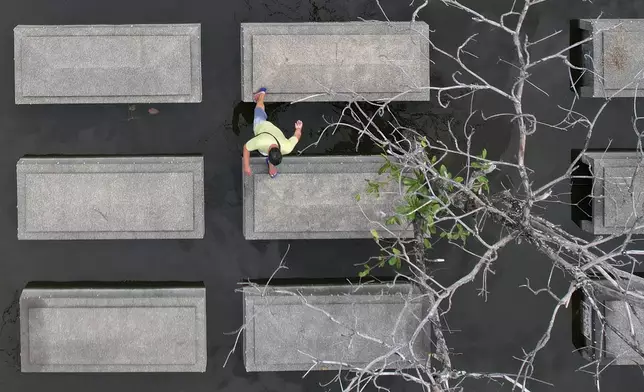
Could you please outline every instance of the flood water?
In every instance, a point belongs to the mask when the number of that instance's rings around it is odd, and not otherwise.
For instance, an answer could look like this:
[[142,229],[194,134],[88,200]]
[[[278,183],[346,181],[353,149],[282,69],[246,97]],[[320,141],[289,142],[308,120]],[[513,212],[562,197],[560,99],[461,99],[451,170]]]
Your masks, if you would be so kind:
[[[117,0],[24,0],[5,3],[0,16],[0,182],[0,306],[4,310],[0,332],[0,392],[44,391],[199,392],[294,392],[339,391],[336,385],[320,387],[333,376],[326,373],[312,373],[302,380],[302,373],[245,373],[240,349],[225,368],[221,367],[235,339],[227,334],[242,325],[242,295],[234,292],[241,280],[269,278],[290,244],[287,262],[289,269],[279,275],[283,278],[332,278],[355,277],[359,270],[355,265],[378,253],[371,240],[299,241],[245,241],[242,232],[241,146],[249,138],[253,104],[240,102],[240,22],[282,22],[382,20],[383,15],[375,0]],[[208,368],[205,374],[20,374],[16,298],[29,281],[127,281],[204,281],[207,287],[208,339]],[[196,154],[205,155],[206,233],[204,240],[124,241],[18,241],[16,237],[16,163],[23,155]],[[69,105],[18,106],[14,104],[13,28],[17,25],[108,24],[144,24],[149,23],[202,23],[203,102],[199,104],[169,105]],[[473,371],[517,372],[522,348],[532,348],[547,324],[553,301],[520,288],[527,276],[543,284],[550,271],[545,259],[526,245],[512,245],[502,253],[490,282],[488,302],[476,295],[480,282],[474,282],[454,298],[454,310],[450,313],[448,341],[454,346],[458,366]],[[505,89],[512,85],[511,72],[498,66],[498,58],[511,52],[507,42],[434,0],[419,17],[430,24],[438,41],[452,48],[466,35],[478,31],[479,67],[490,71],[490,79]],[[572,350],[569,315],[564,312],[557,322],[552,341],[537,359],[535,376],[555,385],[535,384],[530,391],[590,391],[594,386],[592,377],[576,370],[583,362]],[[529,33],[542,36],[564,28],[556,43],[566,43],[569,18],[594,17],[602,10],[610,17],[644,17],[644,4],[622,0],[585,2],[566,0],[542,7],[526,22]],[[336,120],[344,105],[336,103],[267,104],[268,118],[288,131],[298,118],[304,121],[304,135],[299,148],[315,141],[329,120]],[[547,132],[534,137],[527,158],[536,171],[535,181],[542,181],[568,165],[571,149],[577,148],[584,135]],[[430,135],[440,135],[450,121],[465,121],[468,104],[444,110],[433,103],[397,103],[391,107],[401,119]],[[515,140],[508,122],[475,123],[480,130],[476,148],[485,146],[492,156],[513,160]],[[631,102],[618,102],[609,112],[596,143],[599,148],[610,140],[618,147],[627,148],[633,143],[628,121]],[[342,131],[323,138],[318,146],[305,154],[378,154],[377,147],[364,142],[356,152],[356,135]],[[571,97],[565,73],[548,69],[535,76],[555,93],[547,98],[532,90],[528,94],[538,112],[542,101]],[[609,369],[605,374],[609,391],[642,391],[642,379],[634,369]],[[446,260],[442,272],[449,277],[465,273],[472,258],[446,246],[435,251]],[[412,16],[411,0],[382,0],[381,5],[391,20],[406,21]],[[513,1],[505,0],[465,1],[491,15],[498,15]],[[544,213],[564,226],[576,231],[566,207],[556,206]],[[383,382],[394,392],[420,391],[419,387],[396,378]],[[471,391],[510,391],[508,385],[480,381]],[[439,64],[432,70],[432,82],[447,83],[452,76]],[[485,110],[494,110],[495,100],[479,102]],[[563,279],[557,276],[555,284],[565,288]],[[159,111],[150,116],[150,107]]]

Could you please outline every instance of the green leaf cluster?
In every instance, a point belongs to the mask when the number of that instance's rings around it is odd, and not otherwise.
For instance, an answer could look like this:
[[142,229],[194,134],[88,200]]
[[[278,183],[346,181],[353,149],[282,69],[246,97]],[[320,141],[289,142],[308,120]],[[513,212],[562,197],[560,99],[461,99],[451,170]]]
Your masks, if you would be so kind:
[[[424,249],[432,249],[433,245],[432,239],[436,237],[465,243],[471,233],[460,223],[453,224],[449,229],[442,227],[437,227],[436,222],[450,215],[450,209],[454,208],[450,203],[451,196],[465,187],[478,194],[490,192],[489,181],[486,175],[479,175],[475,178],[469,178],[466,184],[466,179],[461,176],[454,176],[447,166],[439,161],[438,157],[427,155],[429,167],[434,176],[428,176],[422,171],[417,169],[411,170],[404,169],[403,165],[383,154],[385,162],[379,170],[379,175],[386,175],[384,181],[367,181],[366,193],[379,196],[382,187],[390,182],[402,185],[404,192],[403,196],[395,208],[394,214],[385,218],[385,225],[396,226],[416,223],[415,227],[422,231]],[[388,265],[397,269],[402,267],[403,259],[401,255],[401,250],[394,246],[382,246],[381,239],[376,230],[371,230],[372,237],[384,248],[383,253],[373,265],[365,264],[363,270],[359,274],[360,278],[368,276],[374,268],[381,268]],[[470,173],[488,173],[491,165],[487,160],[487,150],[483,149],[480,155],[469,164],[473,170]],[[420,143],[430,152],[426,138],[421,138]],[[356,200],[360,202],[360,195],[356,195]]]

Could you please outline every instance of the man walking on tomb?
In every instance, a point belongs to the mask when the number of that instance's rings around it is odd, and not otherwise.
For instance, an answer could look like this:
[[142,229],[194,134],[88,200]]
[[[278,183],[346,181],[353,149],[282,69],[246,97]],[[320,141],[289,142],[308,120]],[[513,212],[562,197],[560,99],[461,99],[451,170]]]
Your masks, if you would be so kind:
[[295,124],[294,136],[287,139],[282,131],[272,123],[267,120],[267,115],[265,111],[264,100],[267,92],[267,88],[261,88],[254,94],[253,99],[256,104],[254,111],[253,131],[255,136],[246,143],[243,148],[243,170],[246,175],[252,175],[250,164],[250,151],[257,151],[265,157],[270,177],[275,178],[278,174],[277,166],[281,163],[283,155],[290,154],[301,137],[303,123],[299,119]]

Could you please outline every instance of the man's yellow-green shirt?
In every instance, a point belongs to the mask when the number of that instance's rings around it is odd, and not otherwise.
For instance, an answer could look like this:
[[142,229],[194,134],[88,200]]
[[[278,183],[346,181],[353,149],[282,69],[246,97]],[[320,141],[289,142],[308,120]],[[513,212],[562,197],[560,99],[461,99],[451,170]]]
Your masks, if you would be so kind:
[[288,139],[285,136],[282,131],[269,121],[263,121],[254,127],[254,132],[255,136],[246,143],[246,147],[248,151],[259,151],[262,155],[267,155],[270,146],[274,144],[279,144],[281,152],[284,155],[290,154],[299,140],[294,136]]

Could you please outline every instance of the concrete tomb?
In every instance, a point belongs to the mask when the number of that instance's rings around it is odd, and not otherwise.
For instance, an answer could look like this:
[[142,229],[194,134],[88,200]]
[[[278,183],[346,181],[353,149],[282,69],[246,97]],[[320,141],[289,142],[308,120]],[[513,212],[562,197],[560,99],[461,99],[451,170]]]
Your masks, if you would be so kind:
[[[377,223],[384,224],[386,217],[393,215],[397,192],[395,184],[382,185],[380,196],[366,194],[367,180],[383,181],[386,177],[378,175],[378,171],[385,161],[379,156],[322,156],[318,157],[285,157],[279,167],[279,176],[270,179],[265,158],[251,158],[252,176],[243,175],[243,214],[244,234],[246,239],[315,239],[372,238],[371,229],[376,229],[381,237],[392,237]],[[413,236],[412,230],[393,225],[388,227],[394,234],[408,237]],[[360,194],[360,201],[356,200],[356,194]]]
[[[412,367],[412,356],[408,344],[412,340],[413,353],[424,362],[430,352],[430,324],[420,329],[415,340],[413,337],[428,306],[412,285],[401,283],[389,288],[386,284],[375,284],[359,286],[348,285],[262,286],[244,288],[244,319],[246,326],[243,337],[245,366],[247,371],[288,371],[335,370],[340,368],[339,364],[319,363],[315,366],[314,358],[318,361],[339,361],[355,367],[363,367],[375,359],[384,355],[385,359],[374,364],[375,368],[402,369]],[[405,359],[396,354],[386,355],[397,343],[404,345],[400,350]],[[367,338],[381,339],[382,343]]]
[[206,371],[207,351],[206,328],[206,292],[203,286],[189,286],[134,288],[25,288],[20,298],[21,372],[202,372]]
[[597,235],[621,233],[630,230],[638,234],[644,233],[644,166],[644,159],[636,152],[612,152],[587,152],[582,159],[588,166],[590,172],[594,178],[592,186],[590,205],[590,216],[580,222],[581,229]]
[[391,98],[402,101],[427,101],[430,97],[429,90],[420,88],[430,86],[429,29],[425,22],[417,22],[412,25],[408,22],[338,22],[316,23],[241,23],[242,99],[251,103],[253,92],[262,87],[268,87],[267,101],[293,101],[297,100],[318,101],[382,100]]
[[67,157],[27,158],[20,159],[16,167],[17,179],[18,239],[25,240],[157,239],[203,238],[205,229],[204,214],[204,185],[203,156],[150,156],[146,157]]
[[583,73],[582,79],[578,83],[580,95],[586,97],[609,97],[613,96],[624,97],[644,96],[644,37],[644,19],[584,19],[578,21],[578,42],[589,37],[593,37],[592,41],[583,44],[581,50],[575,49],[570,53],[578,55],[570,57],[575,65],[582,66],[592,71]]
[[[644,365],[644,359],[633,347],[644,351],[644,308],[640,306],[631,306],[627,311],[627,304],[618,292],[613,296],[606,294],[599,294],[596,302],[602,317],[609,326],[603,328],[600,316],[593,308],[592,304],[579,289],[573,297],[573,341],[578,351],[582,356],[591,361],[599,360],[603,365]],[[644,294],[644,279],[635,275],[630,281],[622,281],[623,287],[640,294]],[[610,288],[614,287],[611,282],[601,279],[600,283]]]
[[187,103],[202,102],[202,92],[200,24],[169,24],[165,25],[120,25],[18,26],[14,29],[15,97],[16,104],[146,103]]

